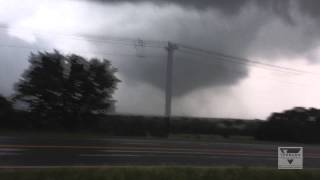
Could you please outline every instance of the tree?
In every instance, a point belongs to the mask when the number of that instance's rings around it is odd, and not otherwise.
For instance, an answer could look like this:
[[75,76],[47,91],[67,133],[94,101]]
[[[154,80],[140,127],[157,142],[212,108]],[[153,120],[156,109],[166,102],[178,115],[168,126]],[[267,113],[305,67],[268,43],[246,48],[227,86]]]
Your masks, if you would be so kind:
[[[57,50],[53,53],[42,53],[34,54],[32,53],[29,59],[30,67],[24,72],[23,77],[20,81],[16,86],[17,93],[14,99],[23,102],[27,104],[32,115],[32,125],[38,128],[53,126],[53,122],[56,121],[51,121],[52,117],[61,120],[63,115],[62,114],[63,105],[62,94],[64,90],[64,69],[66,62],[65,58]],[[54,122],[55,126],[58,124]]]
[[[70,70],[66,85],[67,86],[66,91],[68,102],[67,100],[68,105],[71,115],[76,122],[82,123],[86,126],[90,125],[90,122],[93,122],[94,118],[104,113],[114,105],[115,101],[112,97],[112,95],[116,89],[116,86],[119,81],[114,75],[118,70],[112,67],[110,62],[106,60],[100,61],[97,59],[92,59],[88,61],[81,57],[76,55],[72,55],[68,57],[70,65]],[[86,118],[92,119],[91,121],[87,121]],[[74,122],[69,122],[70,124],[74,124]]]
[[46,53],[31,54],[29,61],[31,65],[25,72],[22,79],[17,83],[16,88],[17,93],[14,100],[26,102],[30,111],[35,119],[34,124],[38,127],[52,127],[61,126],[71,129],[77,128],[85,117],[93,115],[99,115],[104,110],[108,109],[114,101],[112,95],[119,81],[115,75],[117,71],[108,60],[99,61],[98,59],[92,59],[88,60],[78,55],[63,55],[56,50],[52,53],[44,52]]
[[308,109],[301,107],[296,107],[292,109],[285,111],[281,113],[274,113],[269,117],[267,121],[263,123],[257,131],[256,138],[264,140],[288,141],[297,142],[302,142],[306,143],[309,142],[316,143],[314,142],[320,143],[320,110],[313,108]]

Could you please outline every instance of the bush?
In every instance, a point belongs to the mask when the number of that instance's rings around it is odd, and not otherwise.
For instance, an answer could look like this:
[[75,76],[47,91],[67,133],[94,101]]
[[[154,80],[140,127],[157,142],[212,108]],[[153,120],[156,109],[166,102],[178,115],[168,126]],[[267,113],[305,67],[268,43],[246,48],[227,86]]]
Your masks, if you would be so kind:
[[299,107],[293,108],[295,109],[285,111],[282,113],[273,113],[268,119],[268,121],[264,122],[259,128],[255,136],[257,139],[262,140],[285,141],[295,142],[310,143],[320,143],[320,110],[315,109],[313,108],[307,109]]

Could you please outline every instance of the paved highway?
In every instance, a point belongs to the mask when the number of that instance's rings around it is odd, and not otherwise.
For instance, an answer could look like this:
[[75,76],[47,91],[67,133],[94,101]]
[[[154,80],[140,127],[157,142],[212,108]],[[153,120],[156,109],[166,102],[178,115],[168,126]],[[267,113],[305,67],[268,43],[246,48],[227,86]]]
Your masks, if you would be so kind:
[[[54,167],[77,166],[89,167],[104,166],[127,165],[178,165],[221,166],[265,166],[277,168],[277,150],[278,146],[286,146],[289,144],[273,144],[269,143],[259,144],[208,142],[185,141],[179,140],[153,139],[123,138],[64,138],[33,136],[0,136],[0,168]],[[304,168],[320,168],[320,145],[297,145],[304,147]],[[292,144],[288,146],[298,146]]]

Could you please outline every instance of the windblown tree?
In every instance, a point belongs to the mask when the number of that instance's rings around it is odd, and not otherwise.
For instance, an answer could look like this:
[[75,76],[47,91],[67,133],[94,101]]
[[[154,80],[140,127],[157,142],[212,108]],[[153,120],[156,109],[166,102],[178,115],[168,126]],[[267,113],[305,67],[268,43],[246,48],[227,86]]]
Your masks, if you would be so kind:
[[[81,57],[76,55],[68,56],[68,60],[70,68],[68,77],[66,81],[66,87],[65,94],[67,109],[71,112],[67,113],[74,118],[69,118],[69,121],[66,121],[68,127],[69,126],[75,123],[74,120],[82,123],[85,125],[87,125],[95,119],[97,119],[93,117],[103,114],[107,111],[111,111],[111,109],[114,105],[115,101],[113,100],[112,96],[116,88],[116,84],[120,81],[115,77],[116,69],[111,66],[110,62],[106,60],[100,61],[97,59],[92,59],[88,61]],[[85,121],[85,119],[90,119],[91,117],[91,121]]]
[[112,66],[108,60],[99,61],[98,59],[92,59],[88,60],[82,57],[75,55],[63,55],[57,51],[52,53],[44,52],[46,53],[31,54],[29,61],[31,65],[27,71],[23,74],[23,78],[17,83],[16,88],[17,93],[15,99],[19,101],[25,102],[28,106],[33,118],[34,124],[39,127],[47,127],[62,126],[69,129],[76,128],[85,120],[90,120],[83,117],[89,117],[94,118],[94,116],[100,115],[113,105],[114,101],[112,95],[119,81],[115,75],[117,70]]

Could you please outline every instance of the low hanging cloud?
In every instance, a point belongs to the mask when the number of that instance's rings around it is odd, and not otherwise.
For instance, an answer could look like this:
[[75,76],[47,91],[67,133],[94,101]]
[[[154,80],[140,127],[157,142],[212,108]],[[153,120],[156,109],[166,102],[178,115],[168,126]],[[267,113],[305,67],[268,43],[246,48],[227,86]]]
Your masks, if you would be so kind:
[[[134,37],[141,37],[141,31],[146,39],[167,39],[174,42],[178,42],[208,49],[214,49],[221,52],[236,54],[240,56],[246,56],[247,49],[261,28],[261,24],[267,20],[263,13],[259,15],[250,17],[251,13],[258,13],[256,9],[252,8],[248,8],[248,13],[240,13],[238,17],[234,18],[226,17],[222,14],[212,11],[205,11],[200,13],[196,10],[186,12],[182,7],[171,6],[164,10],[159,19],[159,14],[150,12],[150,14],[142,12],[130,18],[144,25],[143,27],[136,28],[136,24],[129,25],[130,35]],[[215,57],[196,55],[176,51],[174,63],[174,72],[173,76],[174,80],[174,89],[173,91],[175,96],[183,96],[190,92],[203,88],[214,86],[225,86],[236,85],[239,81],[247,76],[248,70],[246,66],[226,62],[222,59]],[[118,65],[120,72],[127,76],[132,81],[140,81],[151,84],[157,88],[164,89],[164,85],[166,53],[164,49],[159,49],[158,52],[150,53],[151,50],[146,47],[144,50],[146,57],[138,60],[134,58],[123,61]],[[148,55],[160,54],[163,58],[149,58]],[[104,47],[96,46],[99,51],[103,51]],[[132,6],[128,12],[133,11],[136,7]],[[249,30],[246,27],[253,25]],[[124,21],[124,18],[118,21]]]

